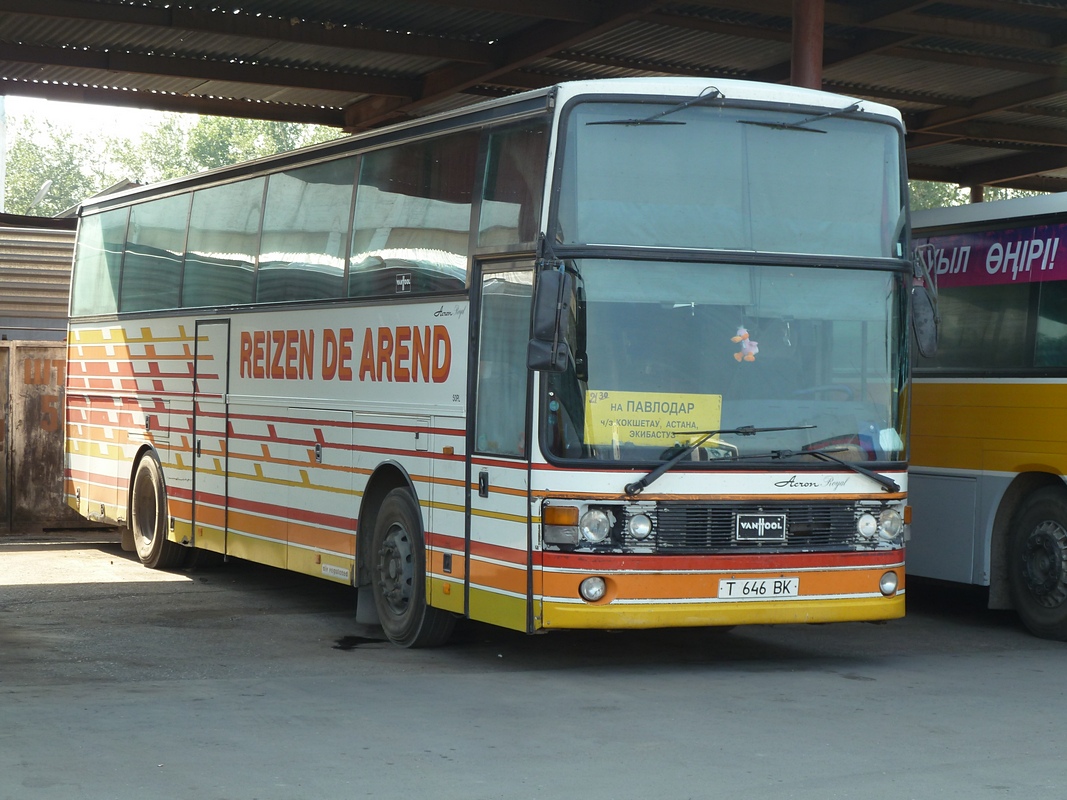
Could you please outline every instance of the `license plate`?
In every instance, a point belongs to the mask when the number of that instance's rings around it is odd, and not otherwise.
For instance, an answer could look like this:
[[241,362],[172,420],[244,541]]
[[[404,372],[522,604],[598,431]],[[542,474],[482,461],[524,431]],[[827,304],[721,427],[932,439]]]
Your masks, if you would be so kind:
[[769,541],[780,542],[786,539],[786,514],[738,514],[736,518],[735,537],[737,541]]
[[718,597],[722,599],[767,599],[799,597],[799,577],[781,577],[779,578],[744,579],[720,579]]

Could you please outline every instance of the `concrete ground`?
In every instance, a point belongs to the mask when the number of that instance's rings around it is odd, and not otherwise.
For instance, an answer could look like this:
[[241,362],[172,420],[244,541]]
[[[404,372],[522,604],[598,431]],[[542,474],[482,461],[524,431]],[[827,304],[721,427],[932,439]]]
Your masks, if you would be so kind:
[[409,651],[359,637],[352,612],[353,592],[343,587],[238,561],[188,572],[162,573],[145,570],[111,540],[55,534],[0,539],[0,800],[192,798],[199,800],[347,797],[506,798],[1052,798],[1067,792],[1065,645],[1033,639],[1009,612],[985,611],[978,592],[925,585],[909,586],[909,617],[884,625],[781,626],[714,631],[556,633],[531,637],[466,622],[445,649]]

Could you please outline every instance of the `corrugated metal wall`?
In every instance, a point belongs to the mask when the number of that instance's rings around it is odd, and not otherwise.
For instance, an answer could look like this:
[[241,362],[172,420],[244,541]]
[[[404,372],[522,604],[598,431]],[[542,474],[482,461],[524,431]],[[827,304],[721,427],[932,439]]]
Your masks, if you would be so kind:
[[0,226],[0,339],[46,340],[57,341],[65,339],[68,301],[75,232],[71,230]]

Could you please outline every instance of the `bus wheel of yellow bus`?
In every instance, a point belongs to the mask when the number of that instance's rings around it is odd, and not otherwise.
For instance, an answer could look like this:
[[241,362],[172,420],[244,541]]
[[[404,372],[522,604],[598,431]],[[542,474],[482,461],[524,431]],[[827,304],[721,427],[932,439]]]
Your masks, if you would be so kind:
[[181,567],[187,552],[186,548],[167,540],[167,510],[166,493],[160,464],[153,454],[147,453],[139,462],[133,481],[129,527],[133,535],[134,547],[140,561],[146,566],[153,569],[168,569]]
[[372,540],[372,578],[375,604],[384,632],[393,643],[406,647],[430,647],[443,644],[451,634],[455,621],[453,614],[427,606],[425,590],[426,581],[425,548],[420,515],[414,499],[407,490],[398,487],[387,494],[378,513]]
[[1015,607],[1024,624],[1034,634],[1047,639],[1067,640],[1067,493],[1057,488],[1045,488],[1033,493],[1021,509],[1013,526],[1010,556],[1010,581]]

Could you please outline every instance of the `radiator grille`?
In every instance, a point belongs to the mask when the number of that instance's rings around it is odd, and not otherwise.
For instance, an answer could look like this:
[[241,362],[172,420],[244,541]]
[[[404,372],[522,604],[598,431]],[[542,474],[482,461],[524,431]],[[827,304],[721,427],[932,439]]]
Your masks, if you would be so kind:
[[[778,552],[853,549],[861,544],[870,545],[857,534],[856,520],[864,510],[850,504],[770,503],[713,503],[679,504],[672,503],[657,505],[654,534],[643,542],[635,540],[625,533],[629,516],[638,509],[628,509],[619,527],[623,546],[653,545],[657,552],[734,552],[773,551]],[[736,515],[759,514],[784,514],[786,518],[786,541],[769,542],[735,541]]]

